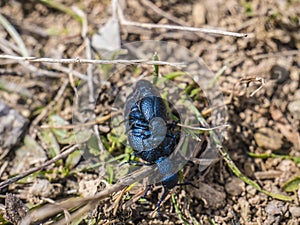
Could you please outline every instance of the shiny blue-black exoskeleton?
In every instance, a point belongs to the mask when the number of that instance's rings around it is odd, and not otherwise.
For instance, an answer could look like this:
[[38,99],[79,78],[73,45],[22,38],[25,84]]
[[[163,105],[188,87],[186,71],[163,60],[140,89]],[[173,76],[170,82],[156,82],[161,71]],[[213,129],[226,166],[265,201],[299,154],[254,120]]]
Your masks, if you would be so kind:
[[176,173],[174,173],[174,166],[168,157],[175,149],[180,137],[180,133],[176,127],[176,122],[180,121],[172,121],[168,115],[166,106],[157,89],[147,80],[138,81],[134,90],[128,97],[126,102],[124,111],[126,131],[128,136],[129,145],[134,149],[134,154],[150,164],[156,164],[159,172],[162,176],[162,184],[164,188],[164,192],[158,203],[158,210],[163,199],[167,196],[168,190],[177,185],[178,181],[178,177]]

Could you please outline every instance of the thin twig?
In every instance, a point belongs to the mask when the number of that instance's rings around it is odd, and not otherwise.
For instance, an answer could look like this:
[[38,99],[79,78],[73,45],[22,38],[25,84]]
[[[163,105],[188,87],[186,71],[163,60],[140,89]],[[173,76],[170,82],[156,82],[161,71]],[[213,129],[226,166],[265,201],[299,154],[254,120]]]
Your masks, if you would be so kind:
[[27,57],[22,57],[10,55],[0,55],[0,59],[9,59],[19,61],[37,62],[50,63],[72,64],[101,64],[105,65],[106,64],[111,64],[113,65],[118,64],[131,65],[142,64],[153,65],[166,66],[164,65],[178,67],[183,67],[186,65],[183,63],[173,63],[162,61],[156,61],[145,59],[124,60],[102,60],[82,59],[78,58],[70,59],[59,59],[47,58]]
[[205,117],[212,113],[213,111],[224,108],[225,106],[231,103],[231,100],[225,100],[223,104],[218,105],[211,107],[207,109],[202,110],[201,113],[203,117]]
[[242,92],[236,91],[237,87],[242,83],[246,81],[246,83],[251,83],[249,82],[257,81],[261,83],[261,85],[250,94],[250,97],[252,97],[265,86],[265,82],[264,78],[258,77],[255,78],[253,77],[249,78],[242,78],[232,85],[232,89],[230,90],[226,89],[222,89],[222,92],[230,94],[229,97],[229,98],[224,101],[224,105],[203,110],[201,113],[205,116],[209,114],[213,111],[217,109],[219,107],[225,107],[223,106],[231,104],[234,96],[235,96],[239,97],[244,95],[246,93]]
[[[20,50],[17,45],[16,45],[12,42],[5,39],[1,37],[0,38],[0,47],[3,52],[2,54],[5,53],[5,54],[16,55],[14,54],[20,55],[22,54]],[[0,63],[3,65],[5,65],[5,63],[3,62]]]
[[29,56],[28,52],[24,43],[20,35],[19,34],[9,21],[0,13],[0,24],[2,24],[7,31],[15,41],[19,47],[20,51],[24,57],[25,57]]
[[149,8],[162,17],[163,17],[177,24],[182,26],[186,26],[186,23],[178,18],[173,16],[174,15],[169,14],[168,12],[164,11],[155,5],[155,4],[148,0],[141,0],[141,2],[144,6]]
[[[35,75],[38,76],[46,76],[54,78],[60,78],[64,75],[57,72],[46,70],[41,69],[34,66],[25,61],[15,60],[17,59],[12,59],[5,63],[8,65],[9,64],[18,63],[25,68]],[[16,55],[21,53],[18,47],[11,42],[8,41],[2,38],[0,38],[0,49],[7,55],[14,58],[15,57],[20,57]],[[55,65],[55,64],[51,66],[51,68],[64,73],[69,73],[69,72],[68,68],[66,68],[60,65]],[[76,71],[74,71],[74,76],[78,77],[78,78],[83,80],[87,80],[87,76]],[[25,72],[16,72],[15,75],[20,75],[18,76],[24,75],[27,73]],[[1,63],[3,66],[5,61]],[[8,75],[10,74],[5,74]]]
[[[141,0],[141,2],[145,7],[149,7],[151,9],[156,13],[161,16],[179,25],[184,26],[188,26],[188,24],[184,21],[180,19],[165,11],[164,11],[155,5],[155,4],[148,0]],[[214,40],[214,38],[210,36],[205,35],[201,33],[195,33],[198,37],[202,38],[210,42],[213,42]]]
[[120,7],[118,7],[118,15],[120,23],[121,24],[125,26],[132,26],[141,27],[147,29],[165,29],[178,30],[194,32],[200,32],[210,34],[221,35],[228,36],[241,37],[245,38],[249,35],[245,33],[240,33],[225,31],[216,29],[204,28],[199,28],[184,26],[180,26],[165,24],[161,24],[143,23],[130,21],[126,20]]
[[11,178],[4,181],[0,183],[0,191],[5,187],[33,173],[43,169],[51,164],[56,162],[61,159],[66,157],[73,152],[78,149],[79,145],[80,144],[76,144],[71,147],[58,155],[52,159],[48,161],[37,167],[31,169],[23,173]]
[[79,98],[78,91],[75,84],[73,72],[73,66],[74,66],[73,64],[69,64],[69,68],[70,72],[68,73],[69,79],[70,84],[75,94],[75,98],[77,99]]
[[[140,169],[128,175],[120,180],[115,184],[111,186],[106,188],[102,191],[98,193],[94,196],[85,198],[78,198],[68,199],[62,202],[58,203],[54,205],[48,204],[38,209],[32,211],[24,220],[29,222],[25,224],[33,223],[47,218],[65,210],[73,208],[84,207],[80,209],[80,215],[87,213],[90,209],[94,208],[96,204],[99,204],[99,200],[107,197],[113,193],[119,191],[128,186],[149,176],[149,175],[153,170],[156,166],[145,166]],[[178,152],[181,148],[185,138],[181,138],[174,152]],[[71,217],[73,219],[79,215],[76,211],[75,214],[72,214]]]
[[0,68],[0,76],[3,75],[7,75],[20,76],[24,76],[25,74],[25,72],[18,71],[11,69],[4,69]]
[[[41,69],[34,66],[25,61],[13,59],[8,63],[6,64],[18,63],[28,70],[32,73],[33,73],[37,76],[46,76],[56,78],[60,78],[62,75],[52,71],[46,70]],[[18,57],[20,56],[16,56],[16,51],[19,55],[20,53],[18,47],[13,44],[14,43],[9,42],[4,39],[0,38],[0,46],[1,50],[9,56],[12,57]],[[79,78],[85,80],[86,80],[84,75],[78,74],[74,74]],[[59,69],[58,69],[56,70],[63,71]]]
[[265,79],[261,77],[256,77],[256,81],[258,81],[262,84],[258,87],[260,88],[258,88],[250,94],[250,97],[252,97],[265,86]]
[[[81,10],[78,8],[76,8],[75,12],[81,17],[82,21],[82,30],[81,35],[85,42],[86,55],[87,59],[91,60],[92,58],[92,54],[91,43],[88,34],[88,22],[86,14]],[[92,110],[94,108],[95,102],[94,92],[93,71],[93,64],[88,64],[87,68],[88,82],[87,80],[89,92],[89,108]],[[94,124],[93,127],[94,132],[97,140],[98,146],[101,152],[105,151],[103,144],[100,139],[100,136],[97,124]],[[92,119],[95,120],[96,116],[94,112],[92,115]]]
[[[50,66],[53,67],[51,68],[61,72],[68,74],[70,73],[71,69],[58,64],[54,64]],[[83,74],[75,70],[72,71],[72,72],[74,76],[82,80],[87,81],[87,75],[85,74]],[[62,75],[57,75],[60,76]]]
[[[117,192],[137,181],[147,177],[153,168],[149,166],[140,169],[131,174],[124,178],[119,182],[109,187],[98,193],[94,197],[68,199],[60,203],[54,205],[50,204],[44,206],[40,208],[33,211],[29,216],[31,222],[35,222],[46,218],[54,215],[66,209],[74,208],[74,207],[84,206],[84,208],[83,212],[81,209],[81,215],[82,215],[90,210],[90,206],[94,206],[100,200],[110,195],[115,192]],[[88,204],[90,205],[88,207],[83,205]]]
[[284,57],[298,55],[300,54],[300,51],[298,50],[291,50],[289,51],[284,51],[272,53],[262,54],[253,56],[254,61],[255,60],[258,60],[266,58],[275,57]]
[[31,22],[27,22],[27,20],[21,20],[14,15],[13,14],[9,15],[5,13],[2,13],[11,23],[12,24],[19,30],[21,30],[27,33],[31,33],[34,36],[38,35],[39,36],[38,38],[42,37],[43,38],[48,38],[50,35],[45,28],[43,28]]
[[108,115],[107,115],[95,120],[96,121],[91,121],[86,123],[80,124],[60,125],[43,125],[39,128],[46,129],[64,129],[68,130],[71,129],[75,129],[79,128],[92,126],[98,124],[100,124],[109,119],[113,116],[120,114],[122,112],[114,112]]
[[65,216],[64,218],[59,221],[56,222],[51,225],[59,225],[72,224],[74,223],[70,223],[77,218],[81,217],[83,215],[87,212],[91,211],[97,205],[93,204],[88,204],[83,207],[79,209],[75,212],[71,214],[69,214],[67,210],[64,210],[66,216],[67,213],[68,215],[68,217]]
[[2,154],[0,156],[0,161],[6,157],[9,153],[10,152],[10,148],[8,148],[4,150],[3,150],[1,146],[0,149],[2,152]]
[[138,22],[134,22],[126,20],[122,20],[121,23],[122,25],[129,26],[134,26],[141,27],[147,29],[166,29],[177,30],[195,32],[199,32],[217,35],[232,36],[237,37],[244,38],[248,36],[248,34],[243,33],[239,33],[227,31],[219,30],[216,29],[202,28],[189,27],[173,25],[163,24],[142,23]]
[[42,111],[37,117],[33,120],[30,133],[32,133],[33,130],[32,129],[47,115],[48,111],[52,109],[62,96],[63,95],[68,84],[68,80],[66,79],[65,79],[62,85],[58,91],[56,96],[55,97]]
[[2,165],[0,169],[0,179],[1,177],[8,165],[9,161],[7,160],[5,160]]
[[32,98],[33,96],[31,92],[25,87],[20,86],[20,85],[4,79],[3,80],[0,76],[0,83],[1,89],[6,91],[10,93],[12,92],[20,94],[20,96],[28,98]]
[[178,124],[178,126],[186,128],[193,130],[209,131],[217,129],[226,128],[224,127],[228,127],[231,125],[226,124],[218,126],[205,128],[206,127],[198,127],[190,126],[182,124]]

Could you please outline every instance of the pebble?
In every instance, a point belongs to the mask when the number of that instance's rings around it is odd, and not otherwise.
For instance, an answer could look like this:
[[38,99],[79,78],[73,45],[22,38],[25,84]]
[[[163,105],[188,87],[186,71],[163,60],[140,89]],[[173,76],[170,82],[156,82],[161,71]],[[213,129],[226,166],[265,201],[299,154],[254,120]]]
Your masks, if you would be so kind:
[[298,206],[291,206],[289,209],[289,210],[292,215],[292,217],[296,217],[299,218],[300,216],[300,207]]
[[200,189],[190,188],[188,187],[190,197],[196,197],[194,198],[200,199],[203,201],[206,208],[215,209],[222,208],[225,206],[226,202],[226,195],[222,189],[222,187],[220,186],[215,185],[213,186],[203,183],[198,183],[200,184],[196,184],[199,188]]
[[269,202],[266,207],[265,210],[269,215],[281,215],[283,214],[283,210],[284,204],[281,202],[274,200],[276,201],[272,200],[274,201]]
[[249,185],[247,185],[246,188],[247,193],[248,193],[252,196],[254,196],[257,192],[257,191],[253,186]]
[[10,148],[18,143],[21,137],[25,130],[27,124],[27,120],[19,113],[2,102],[0,100],[0,146],[3,148]]
[[230,181],[225,184],[225,189],[227,193],[233,196],[239,196],[245,189],[245,185],[243,181],[236,177],[234,177],[228,180]]
[[273,150],[277,150],[281,149],[282,145],[283,145],[282,136],[281,134],[274,130],[270,128],[261,128],[254,134],[254,138],[258,146],[263,148]]
[[199,2],[195,2],[193,6],[192,16],[194,24],[197,26],[203,25],[205,23],[206,17],[206,9],[203,3]]
[[52,184],[47,180],[45,179],[37,179],[37,181],[36,179],[31,187],[30,186],[29,193],[30,193],[34,196],[48,197],[52,197],[51,196],[53,188]]
[[295,119],[300,119],[300,99],[296,99],[298,100],[293,101],[288,104],[288,109]]
[[258,195],[254,196],[254,197],[249,199],[249,204],[251,204],[251,206],[255,206],[259,204],[261,199],[260,200],[260,196]]
[[296,99],[300,99],[300,89],[299,89],[295,91],[294,98]]
[[294,166],[294,164],[292,160],[284,159],[286,160],[282,160],[277,167],[277,169],[281,170],[279,171],[287,172],[292,171],[292,170]]
[[248,219],[251,212],[250,211],[250,207],[249,203],[246,199],[240,198],[238,201],[239,204],[241,208],[241,216],[245,222],[246,220],[247,222],[247,218]]
[[290,72],[290,76],[291,80],[298,81],[300,80],[299,73],[298,69],[297,69],[293,67],[292,67]]

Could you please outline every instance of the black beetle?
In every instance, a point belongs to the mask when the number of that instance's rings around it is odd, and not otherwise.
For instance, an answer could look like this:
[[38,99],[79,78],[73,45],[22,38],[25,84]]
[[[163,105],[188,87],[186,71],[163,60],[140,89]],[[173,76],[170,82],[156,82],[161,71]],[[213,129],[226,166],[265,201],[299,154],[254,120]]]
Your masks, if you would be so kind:
[[147,162],[151,165],[156,164],[159,172],[162,176],[162,184],[164,188],[164,192],[157,205],[159,211],[159,209],[162,201],[166,196],[169,190],[178,184],[178,175],[173,172],[173,165],[168,157],[174,150],[179,141],[180,135],[180,129],[175,125],[181,120],[174,121],[169,118],[164,100],[161,98],[159,93],[155,87],[147,80],[141,80],[137,82],[136,87],[133,92],[129,95],[125,104],[124,114],[126,130],[128,137],[129,144],[133,148],[135,155]]

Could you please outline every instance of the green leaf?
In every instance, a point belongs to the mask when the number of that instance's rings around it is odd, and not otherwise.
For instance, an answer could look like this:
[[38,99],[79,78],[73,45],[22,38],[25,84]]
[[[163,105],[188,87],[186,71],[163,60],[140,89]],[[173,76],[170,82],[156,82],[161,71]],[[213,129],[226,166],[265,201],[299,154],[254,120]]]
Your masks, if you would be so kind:
[[3,215],[0,215],[0,223],[1,225],[12,224],[10,222],[4,219]]
[[242,4],[245,10],[245,14],[249,17],[254,15],[253,9],[252,8],[252,4],[251,2],[243,1],[242,0]]
[[200,93],[200,89],[198,88],[194,89],[193,89],[190,94],[190,97],[193,98],[193,97],[198,95]]
[[177,71],[175,72],[174,72],[164,75],[164,79],[165,78],[168,80],[172,80],[177,77],[185,75],[186,73],[181,71]]
[[114,176],[114,172],[113,168],[109,165],[107,165],[106,168],[108,176],[107,182],[110,184],[112,184]]
[[300,176],[298,176],[294,178],[285,183],[283,187],[286,192],[293,192],[298,190],[299,188],[300,180]]
[[[57,128],[51,128],[51,130],[57,139],[57,141],[61,144],[75,144],[76,142],[76,137],[73,133],[73,131],[69,131],[65,129]],[[65,126],[69,124],[68,122],[58,115],[51,115],[49,119],[49,122],[50,126]]]
[[41,3],[43,3],[52,8],[62,12],[71,16],[75,19],[81,24],[83,23],[83,21],[81,17],[74,11],[70,8],[56,1],[52,0],[40,0]]
[[32,153],[36,155],[38,155],[42,157],[45,157],[45,154],[43,149],[36,141],[36,140],[31,137],[32,136],[26,135],[24,139],[24,146],[20,147],[22,148],[23,147],[29,150],[30,150],[34,151]]
[[177,215],[184,224],[187,225],[189,224],[188,221],[185,220],[180,210],[176,201],[174,193],[173,192],[171,196],[174,207],[177,214]]
[[72,169],[73,168],[77,165],[80,160],[83,153],[84,152],[80,150],[76,150],[78,151],[75,151],[68,156],[66,162],[66,166],[68,169]]
[[[154,69],[153,74],[154,75],[153,84],[156,84],[158,80],[159,72],[159,65],[154,65]],[[154,62],[155,61],[159,61],[159,58],[157,53],[156,51],[153,57]]]
[[46,144],[47,148],[49,151],[49,155],[52,159],[54,157],[60,153],[60,148],[58,143],[53,133],[49,130],[43,130],[41,133],[41,139],[44,144]]
[[6,30],[14,40],[18,46],[19,49],[22,55],[22,56],[27,57],[29,56],[29,54],[27,50],[26,46],[23,41],[20,35],[11,23],[1,14],[0,15],[0,23]]
[[238,168],[232,160],[227,152],[227,151],[224,150],[220,148],[219,151],[221,153],[222,157],[225,161],[227,165],[235,175],[245,182],[246,184],[250,185],[256,189],[257,190],[269,196],[279,200],[287,201],[291,201],[294,199],[289,196],[287,196],[270,192],[260,187],[258,183],[245,176]]
[[98,143],[98,140],[96,136],[94,135],[92,135],[89,139],[87,143],[88,147],[89,147],[90,151],[91,154],[98,155],[100,151]]
[[277,158],[288,159],[294,161],[294,163],[298,164],[299,162],[300,164],[300,157],[298,156],[282,155],[280,155],[272,153],[268,153],[256,154],[251,152],[247,152],[248,155],[254,158],[259,158],[263,159],[272,158]]

